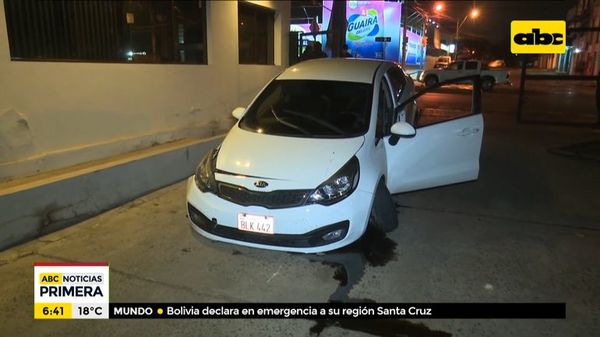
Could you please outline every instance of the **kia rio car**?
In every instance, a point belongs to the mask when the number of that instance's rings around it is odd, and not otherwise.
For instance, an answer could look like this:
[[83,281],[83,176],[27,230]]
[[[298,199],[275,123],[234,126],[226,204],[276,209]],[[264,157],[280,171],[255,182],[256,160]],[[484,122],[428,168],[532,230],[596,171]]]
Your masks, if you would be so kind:
[[391,194],[471,180],[478,178],[483,121],[480,113],[418,128],[414,126],[416,108],[413,82],[397,64],[379,60],[337,59],[317,59],[300,63],[287,69],[265,86],[247,108],[236,108],[232,113],[238,120],[220,145],[205,155],[187,185],[188,214],[194,230],[209,239],[259,248],[308,253],[328,251],[348,245],[362,236],[369,224],[387,232],[397,227],[397,216]]

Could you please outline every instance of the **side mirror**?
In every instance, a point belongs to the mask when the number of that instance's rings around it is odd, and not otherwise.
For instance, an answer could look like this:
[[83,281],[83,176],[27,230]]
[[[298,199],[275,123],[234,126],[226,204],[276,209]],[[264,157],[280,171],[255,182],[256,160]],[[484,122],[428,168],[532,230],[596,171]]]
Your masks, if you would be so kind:
[[232,116],[238,120],[240,120],[244,115],[246,111],[246,109],[242,107],[236,107],[232,112]]
[[401,137],[411,138],[416,135],[416,130],[413,126],[406,122],[397,122],[392,125],[390,131],[392,135],[389,139],[389,145],[396,145]]
[[401,137],[411,137],[415,136],[416,132],[416,130],[413,126],[406,122],[397,122],[391,126],[391,130],[390,130],[392,134],[397,135]]

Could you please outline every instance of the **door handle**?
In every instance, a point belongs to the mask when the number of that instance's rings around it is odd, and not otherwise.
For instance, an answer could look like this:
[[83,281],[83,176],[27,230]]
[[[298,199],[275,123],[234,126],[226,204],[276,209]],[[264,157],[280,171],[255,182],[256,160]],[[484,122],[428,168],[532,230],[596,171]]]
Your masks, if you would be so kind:
[[459,136],[466,136],[476,134],[479,132],[479,128],[475,127],[468,127],[458,131],[456,134]]

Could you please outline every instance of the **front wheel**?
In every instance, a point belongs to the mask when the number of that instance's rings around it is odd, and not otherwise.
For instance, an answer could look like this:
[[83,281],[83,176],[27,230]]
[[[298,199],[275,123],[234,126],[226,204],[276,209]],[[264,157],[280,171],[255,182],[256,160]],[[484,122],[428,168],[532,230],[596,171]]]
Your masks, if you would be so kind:
[[390,232],[398,227],[398,221],[395,204],[388,189],[387,188],[383,180],[380,180],[375,195],[375,199],[370,213],[369,224],[384,232]]

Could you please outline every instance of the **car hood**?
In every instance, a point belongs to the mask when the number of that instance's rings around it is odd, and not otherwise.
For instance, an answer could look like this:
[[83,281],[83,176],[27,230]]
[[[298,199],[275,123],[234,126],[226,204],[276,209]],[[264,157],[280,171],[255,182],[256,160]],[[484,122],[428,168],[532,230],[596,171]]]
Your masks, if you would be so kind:
[[[265,191],[280,189],[298,189],[315,188],[339,170],[360,148],[365,140],[363,136],[352,138],[335,139],[288,137],[261,134],[244,130],[235,125],[223,141],[218,156],[216,165],[217,171],[217,180],[225,181],[243,186],[249,189]],[[253,185],[258,179],[268,182],[268,187],[257,188]]]

